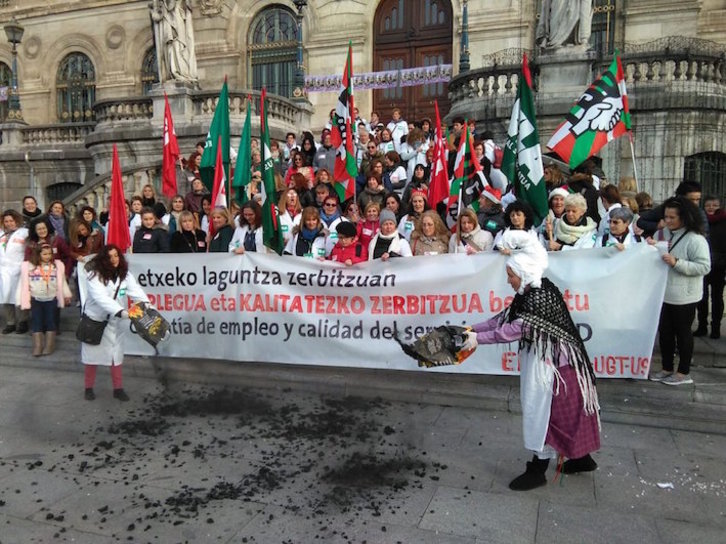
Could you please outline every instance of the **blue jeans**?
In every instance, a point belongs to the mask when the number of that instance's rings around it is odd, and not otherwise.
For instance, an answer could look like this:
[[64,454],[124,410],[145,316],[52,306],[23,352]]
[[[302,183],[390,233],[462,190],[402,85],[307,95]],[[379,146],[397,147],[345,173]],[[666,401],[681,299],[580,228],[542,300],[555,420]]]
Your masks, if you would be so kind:
[[36,333],[43,333],[57,330],[56,317],[56,309],[58,306],[58,301],[54,299],[50,301],[41,301],[31,298],[31,332]]

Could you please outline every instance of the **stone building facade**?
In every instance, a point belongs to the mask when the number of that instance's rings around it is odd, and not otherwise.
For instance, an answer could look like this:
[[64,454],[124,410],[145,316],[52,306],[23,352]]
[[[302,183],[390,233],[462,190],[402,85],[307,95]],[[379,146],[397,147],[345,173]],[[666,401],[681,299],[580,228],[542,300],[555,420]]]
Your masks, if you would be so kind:
[[[296,97],[297,22],[302,21],[303,63],[307,75],[337,75],[342,71],[347,43],[352,43],[356,74],[446,64],[454,68],[450,89],[442,83],[373,90],[357,90],[354,98],[364,117],[374,108],[387,120],[391,108],[398,105],[410,119],[429,115],[436,97],[444,110],[476,118],[479,125],[502,135],[516,86],[517,60],[523,51],[530,51],[538,68],[543,60],[534,43],[540,1],[502,0],[468,0],[468,25],[463,25],[463,0],[310,0],[306,2],[257,0],[192,0],[199,84],[195,87],[165,86],[172,99],[177,130],[186,153],[205,136],[223,78],[229,78],[233,135],[241,129],[244,96],[264,85],[275,94],[272,125],[279,137],[289,129],[321,129],[336,101],[336,92],[312,92]],[[44,202],[77,190],[72,199],[93,188],[92,202],[98,204],[106,194],[111,143],[117,143],[130,192],[148,181],[159,182],[162,89],[156,87],[154,39],[147,0],[0,0],[0,24],[14,16],[26,29],[18,49],[18,84],[23,124],[8,118],[7,102],[0,102],[3,136],[0,145],[0,202],[15,207],[24,193],[33,192]],[[641,187],[660,199],[669,194],[684,176],[705,181],[708,191],[723,194],[726,174],[726,145],[721,137],[726,119],[726,69],[723,65],[726,47],[726,0],[594,0],[592,51],[572,53],[589,80],[610,59],[615,46],[622,51],[628,73]],[[567,88],[539,88],[538,109],[543,144],[578,93]],[[602,154],[609,179],[632,173],[629,146],[623,140],[608,147]],[[0,39],[0,86],[10,84],[11,45]],[[462,31],[469,36],[470,71],[460,73]]]

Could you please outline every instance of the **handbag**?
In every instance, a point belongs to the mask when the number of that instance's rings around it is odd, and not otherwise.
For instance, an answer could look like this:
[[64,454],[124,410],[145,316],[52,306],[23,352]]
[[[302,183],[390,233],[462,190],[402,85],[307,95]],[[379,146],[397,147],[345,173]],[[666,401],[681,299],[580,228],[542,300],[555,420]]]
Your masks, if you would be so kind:
[[106,327],[108,323],[108,319],[101,321],[93,320],[84,313],[81,316],[76,332],[76,338],[82,342],[91,345],[98,345],[100,344]]
[[[85,302],[81,316],[75,335],[78,340],[89,345],[98,345],[101,343],[104,332],[109,320],[110,316],[102,321],[98,321],[91,318],[85,314]],[[116,300],[121,283],[120,281],[115,291],[113,299]]]

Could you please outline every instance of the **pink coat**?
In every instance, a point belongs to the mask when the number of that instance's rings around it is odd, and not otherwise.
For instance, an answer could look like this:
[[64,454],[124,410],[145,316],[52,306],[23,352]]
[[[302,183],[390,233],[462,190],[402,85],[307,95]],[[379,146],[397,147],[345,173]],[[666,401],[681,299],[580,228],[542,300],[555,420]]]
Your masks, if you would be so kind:
[[[21,270],[18,299],[21,309],[30,309],[31,305],[31,301],[29,279],[29,275],[31,264],[29,261],[24,261],[21,266]],[[57,283],[57,295],[58,305],[60,308],[64,307],[64,298],[72,296],[65,277],[65,266],[61,260],[55,260]]]

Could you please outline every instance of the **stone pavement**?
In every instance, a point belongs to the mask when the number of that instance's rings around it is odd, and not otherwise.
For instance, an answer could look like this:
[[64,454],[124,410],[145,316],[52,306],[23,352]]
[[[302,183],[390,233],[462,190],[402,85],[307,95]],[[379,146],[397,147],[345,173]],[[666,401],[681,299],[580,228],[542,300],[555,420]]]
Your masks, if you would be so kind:
[[596,456],[600,468],[593,473],[563,477],[553,483],[554,467],[550,467],[547,486],[524,494],[507,489],[509,480],[521,472],[529,455],[522,449],[521,418],[510,410],[325,395],[275,387],[236,391],[208,385],[163,384],[153,378],[126,377],[131,403],[112,400],[107,369],[99,370],[96,402],[82,401],[82,374],[57,370],[55,363],[41,360],[25,367],[0,364],[0,543],[67,542],[92,543],[129,542],[370,543],[479,544],[490,543],[723,543],[726,526],[726,436],[637,424],[603,423],[602,449]]

